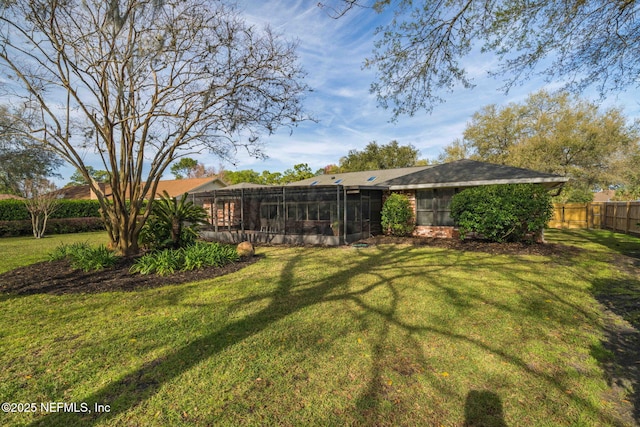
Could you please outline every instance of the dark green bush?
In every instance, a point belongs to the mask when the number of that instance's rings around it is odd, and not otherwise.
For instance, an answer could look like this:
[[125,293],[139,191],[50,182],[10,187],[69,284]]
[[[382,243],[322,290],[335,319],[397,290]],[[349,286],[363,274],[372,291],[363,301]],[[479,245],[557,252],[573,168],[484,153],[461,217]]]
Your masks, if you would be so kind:
[[471,232],[476,233],[492,241],[500,242],[511,241],[523,241],[542,231],[552,216],[553,208],[548,190],[540,185],[530,184],[512,184],[510,185],[500,185],[484,186],[466,189],[454,196],[451,203],[451,215],[459,229],[462,239]]
[[410,234],[414,228],[414,220],[413,211],[409,200],[407,196],[393,192],[386,200],[383,206],[381,215],[382,219],[382,227],[385,234],[389,234],[395,236],[405,236]]
[[100,206],[98,200],[60,200],[60,202],[52,216],[52,218],[100,218]]
[[[100,218],[100,207],[97,200],[60,200],[55,211],[52,213],[51,218],[84,218],[89,217],[96,218]],[[30,220],[30,216],[23,201],[10,199],[0,201],[0,221]]]
[[9,199],[5,200],[0,200],[0,221],[8,221],[29,220],[30,216],[25,204],[22,200]]
[[[65,219],[49,219],[47,226],[47,234],[67,234],[84,232],[99,231],[105,230],[103,221],[99,218],[69,218]],[[0,221],[0,237],[12,237],[29,235],[33,235],[32,225],[30,220],[22,220],[18,221]]]

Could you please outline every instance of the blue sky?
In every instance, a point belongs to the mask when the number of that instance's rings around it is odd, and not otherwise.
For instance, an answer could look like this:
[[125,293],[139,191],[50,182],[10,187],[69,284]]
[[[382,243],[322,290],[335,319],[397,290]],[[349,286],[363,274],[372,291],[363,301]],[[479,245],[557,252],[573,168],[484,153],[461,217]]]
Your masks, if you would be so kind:
[[[500,81],[487,77],[487,71],[495,65],[495,57],[472,55],[466,61],[466,68],[476,85],[473,90],[460,89],[444,96],[446,103],[437,106],[431,114],[419,113],[413,117],[401,117],[394,123],[390,123],[391,113],[377,107],[375,96],[369,93],[369,87],[375,76],[375,70],[362,70],[363,60],[373,52],[374,29],[389,18],[390,14],[380,15],[365,9],[356,10],[337,20],[330,17],[327,11],[319,8],[317,0],[239,0],[238,5],[249,22],[259,27],[267,25],[288,39],[295,39],[299,41],[298,53],[303,67],[308,74],[306,82],[314,90],[306,98],[305,109],[320,122],[305,122],[293,130],[283,129],[272,136],[264,137],[266,160],[252,158],[242,151],[237,153],[235,164],[221,163],[228,170],[283,171],[298,163],[307,163],[314,171],[329,164],[335,164],[352,149],[363,149],[371,140],[383,145],[395,139],[402,145],[413,144],[420,152],[420,158],[436,159],[445,145],[460,137],[472,114],[488,104],[504,105],[511,102],[521,102],[531,93],[546,87],[550,89],[557,87],[545,85],[540,80],[532,80],[512,89],[508,95],[499,91]],[[605,100],[603,106],[621,107],[629,119],[640,117],[640,107],[637,101],[637,89]],[[198,161],[206,166],[218,168],[222,161],[214,156],[204,153],[198,156]],[[67,179],[73,171],[64,168],[62,173]],[[164,179],[171,179],[172,175],[166,172]]]
[[[403,145],[411,144],[420,150],[421,158],[436,159],[445,145],[460,137],[472,114],[488,104],[504,105],[511,102],[521,102],[531,93],[544,88],[555,89],[560,85],[546,85],[540,80],[531,80],[505,94],[498,90],[502,82],[487,76],[487,71],[495,65],[495,57],[474,55],[466,59],[466,68],[476,85],[472,90],[460,89],[445,95],[446,103],[437,106],[431,114],[419,113],[413,117],[401,117],[394,123],[390,123],[391,113],[376,106],[375,96],[369,93],[369,87],[375,76],[375,70],[362,70],[363,60],[373,52],[374,29],[390,17],[389,13],[381,16],[371,10],[357,9],[337,20],[332,18],[312,0],[289,1],[285,0],[263,1],[246,0],[238,2],[249,21],[258,25],[268,24],[286,37],[299,40],[299,55],[303,66],[308,73],[307,82],[315,91],[307,97],[306,109],[318,119],[318,123],[306,123],[294,129],[292,134],[285,130],[265,140],[267,160],[252,159],[238,152],[236,167],[225,165],[227,169],[236,170],[245,169],[281,171],[299,163],[308,163],[313,170],[338,161],[352,149],[363,149],[371,140],[383,144],[396,140]],[[629,119],[640,117],[640,107],[637,101],[637,90],[605,99],[603,107],[621,107]],[[199,161],[215,167],[217,160],[204,157]],[[597,100],[586,93],[585,98]]]

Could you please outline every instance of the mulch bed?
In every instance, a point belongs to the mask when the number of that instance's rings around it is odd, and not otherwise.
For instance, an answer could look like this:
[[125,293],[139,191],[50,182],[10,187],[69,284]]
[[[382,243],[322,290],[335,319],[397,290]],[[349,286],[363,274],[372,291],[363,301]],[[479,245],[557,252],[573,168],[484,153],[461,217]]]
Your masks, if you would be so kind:
[[135,259],[122,259],[112,268],[96,271],[85,272],[81,270],[74,270],[66,260],[49,262],[42,262],[19,268],[0,275],[0,293],[7,293],[24,295],[44,293],[58,295],[76,293],[96,293],[112,291],[133,291],[137,290],[209,279],[237,271],[259,260],[261,256],[255,256],[221,267],[213,267],[190,271],[178,272],[168,276],[131,274],[129,270]]

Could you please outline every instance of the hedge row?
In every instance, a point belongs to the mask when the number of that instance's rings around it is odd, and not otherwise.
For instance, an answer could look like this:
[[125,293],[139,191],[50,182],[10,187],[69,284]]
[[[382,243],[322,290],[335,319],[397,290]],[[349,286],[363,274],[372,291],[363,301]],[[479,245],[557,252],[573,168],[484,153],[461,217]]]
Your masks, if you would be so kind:
[[[97,200],[60,200],[56,210],[52,213],[51,218],[100,218],[99,211],[100,207]],[[11,221],[30,220],[30,215],[23,201],[10,199],[8,200],[0,200],[0,221]]]
[[[58,234],[65,234],[106,230],[103,222],[100,218],[64,218],[62,219],[49,219],[46,230],[45,235]],[[21,220],[17,221],[0,221],[0,237],[8,237],[28,235],[32,235],[32,226],[30,220]]]

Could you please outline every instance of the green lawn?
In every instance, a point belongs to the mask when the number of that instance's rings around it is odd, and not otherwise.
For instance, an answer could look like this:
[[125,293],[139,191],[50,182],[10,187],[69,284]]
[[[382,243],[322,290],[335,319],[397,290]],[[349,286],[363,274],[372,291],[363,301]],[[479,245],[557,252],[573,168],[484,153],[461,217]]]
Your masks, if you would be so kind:
[[[347,248],[259,247],[260,261],[231,275],[194,283],[130,292],[58,296],[46,295],[16,296],[0,294],[0,401],[37,404],[37,413],[0,413],[0,425],[85,426],[363,425],[492,426],[589,426],[618,425],[616,403],[626,397],[612,394],[601,366],[611,355],[603,346],[602,318],[593,291],[608,281],[626,277],[610,262],[615,253],[638,249],[640,240],[605,232],[549,231],[546,238],[586,248],[561,257],[495,255],[427,247],[383,246],[361,249]],[[41,259],[60,242],[54,237],[34,243],[34,239],[0,239],[4,270]],[[76,410],[91,409],[92,413],[44,412],[40,404],[48,402],[77,403]],[[78,235],[77,240],[103,243],[104,234]],[[109,412],[95,413],[95,404],[109,405]]]
[[107,234],[102,232],[95,233],[87,233],[48,235],[40,239],[36,239],[32,237],[22,237],[0,238],[0,254],[2,254],[2,260],[0,263],[0,274],[18,267],[41,261],[47,260],[48,254],[56,247],[63,244],[68,244],[76,242],[87,242],[91,244],[105,244],[109,241]]

